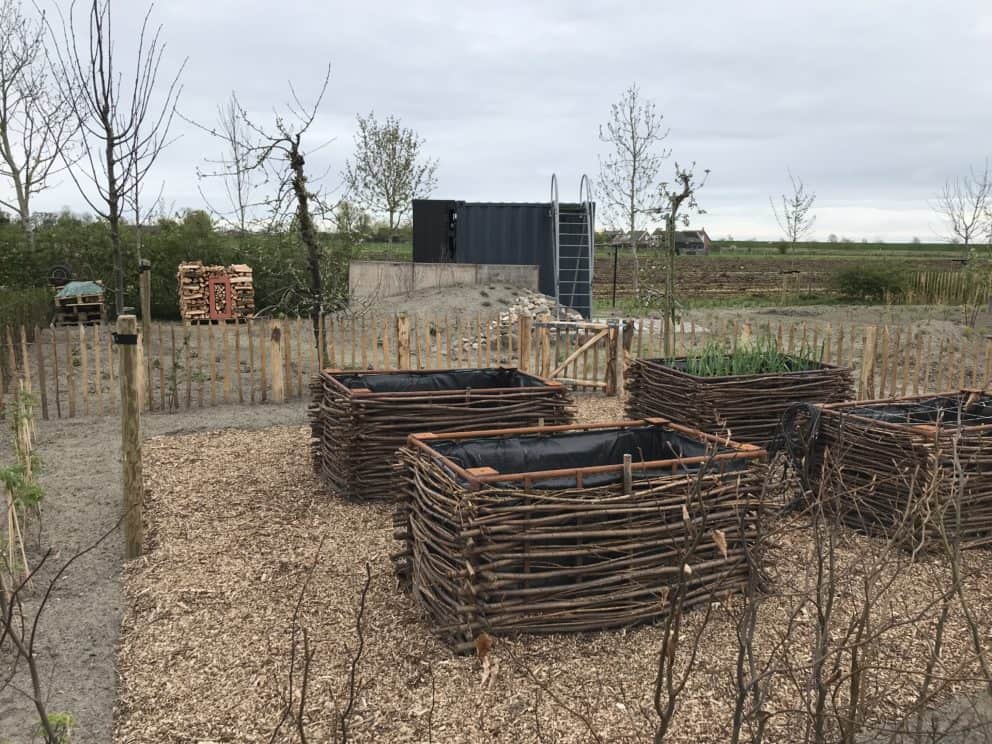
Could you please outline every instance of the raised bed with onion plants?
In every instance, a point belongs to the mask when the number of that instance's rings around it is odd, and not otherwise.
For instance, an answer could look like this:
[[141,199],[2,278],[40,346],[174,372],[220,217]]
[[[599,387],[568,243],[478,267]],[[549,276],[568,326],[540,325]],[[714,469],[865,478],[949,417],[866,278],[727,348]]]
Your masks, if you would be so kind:
[[655,621],[669,614],[676,588],[682,608],[704,603],[745,586],[750,571],[746,549],[760,518],[766,451],[755,446],[738,444],[657,418],[653,420],[468,433],[411,435],[400,454],[406,483],[404,499],[397,504],[397,536],[403,547],[393,559],[398,573],[430,620],[434,632],[459,651],[468,651],[479,634],[501,635],[593,631]]
[[850,369],[821,362],[817,356],[811,353],[787,354],[779,352],[772,342],[731,350],[718,346],[709,347],[697,356],[668,359],[637,359],[630,364],[626,372],[627,396],[626,413],[631,419],[658,416],[710,433],[727,436],[736,441],[769,447],[779,434],[782,414],[796,403],[829,403],[850,400],[853,396],[853,376]]
[[812,493],[853,529],[892,539],[911,550],[942,551],[954,544],[962,548],[992,547],[992,397],[987,392],[965,391],[817,406],[811,417],[813,441],[806,468]]
[[397,498],[396,451],[410,434],[414,432],[440,432],[530,426],[542,421],[547,424],[561,424],[573,421],[573,407],[570,395],[564,384],[524,373],[514,368],[489,368],[481,369],[360,371],[324,370],[312,380],[310,410],[314,469],[337,494],[360,500],[389,500]]

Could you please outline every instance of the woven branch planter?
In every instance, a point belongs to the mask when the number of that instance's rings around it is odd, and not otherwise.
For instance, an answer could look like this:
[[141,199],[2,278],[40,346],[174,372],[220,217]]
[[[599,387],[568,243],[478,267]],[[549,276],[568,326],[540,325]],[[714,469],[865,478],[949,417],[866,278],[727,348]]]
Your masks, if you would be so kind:
[[[496,635],[592,631],[658,620],[668,614],[670,593],[687,562],[685,607],[740,589],[747,581],[746,541],[753,537],[760,511],[765,450],[738,444],[659,420],[446,435],[412,435],[400,453],[406,484],[404,500],[397,504],[397,533],[404,547],[394,558],[397,571],[427,614],[435,632],[458,651],[468,651],[481,631]],[[624,466],[624,453],[632,455],[632,464]]]
[[820,363],[814,368],[780,373],[711,377],[696,376],[685,372],[687,358],[671,359],[637,359],[629,365],[626,375],[628,393],[626,411],[630,419],[658,416],[714,434],[728,434],[735,441],[768,447],[778,435],[782,413],[794,403],[828,403],[848,400],[853,397],[853,377],[850,369]]
[[909,549],[943,550],[945,541],[959,539],[962,549],[992,546],[992,396],[972,390],[939,394],[819,406],[819,418],[814,424],[817,433],[807,465],[813,492],[852,529],[896,540]]
[[572,399],[563,384],[523,373],[513,368],[493,368],[432,371],[411,370],[352,372],[325,369],[311,382],[311,420],[314,469],[335,492],[350,498],[364,500],[389,500],[397,498],[396,452],[410,433],[456,431],[536,425],[542,418],[546,424],[570,423],[573,419]]

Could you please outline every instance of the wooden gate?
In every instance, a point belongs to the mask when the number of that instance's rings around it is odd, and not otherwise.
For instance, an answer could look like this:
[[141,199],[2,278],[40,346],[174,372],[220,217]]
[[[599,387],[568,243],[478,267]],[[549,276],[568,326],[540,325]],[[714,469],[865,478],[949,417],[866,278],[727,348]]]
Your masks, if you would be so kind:
[[208,278],[209,320],[228,320],[234,318],[234,305],[230,278],[226,276],[213,276]]
[[624,321],[613,319],[604,322],[580,322],[543,320],[534,322],[535,372],[544,377],[558,380],[578,389],[601,390],[608,395],[616,395],[622,392],[623,386],[622,374],[625,351],[629,349],[630,334]]

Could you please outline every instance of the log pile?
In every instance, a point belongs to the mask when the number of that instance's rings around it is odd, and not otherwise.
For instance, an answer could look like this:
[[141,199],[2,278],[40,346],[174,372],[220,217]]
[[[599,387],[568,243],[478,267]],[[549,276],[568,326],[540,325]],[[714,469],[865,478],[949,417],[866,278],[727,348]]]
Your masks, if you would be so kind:
[[[205,265],[200,261],[181,263],[178,268],[179,306],[182,319],[193,321],[207,321],[211,319],[233,318],[237,319],[246,318],[254,313],[254,293],[251,267],[243,264],[234,264],[226,267],[219,265]],[[220,278],[225,277],[230,280],[231,293],[230,304],[224,297],[222,303],[211,312],[208,286],[210,278]]]
[[911,550],[938,551],[947,547],[945,539],[964,548],[992,546],[992,396],[974,390],[940,394],[820,406],[813,418],[815,438],[807,464],[812,494],[852,529],[890,539]]
[[[655,420],[452,435],[412,435],[400,453],[406,487],[397,508],[398,536],[404,549],[393,559],[401,579],[428,616],[434,632],[457,651],[470,651],[478,634],[503,635],[594,631],[656,621],[668,615],[676,591],[686,609],[743,588],[749,578],[748,548],[753,547],[759,518],[766,454],[761,448],[727,442],[688,428]],[[632,464],[624,465],[624,454],[632,455]]]
[[574,412],[569,390],[561,383],[529,375],[512,368],[493,368],[434,371],[404,370],[355,372],[325,369],[312,381],[310,413],[314,470],[333,491],[348,498],[360,500],[394,500],[398,494],[398,478],[395,470],[396,452],[410,433],[428,431],[439,432],[527,426],[543,421],[548,424],[571,423]]
[[686,358],[672,360],[637,359],[628,366],[625,375],[628,392],[626,411],[629,418],[661,417],[714,434],[729,435],[733,440],[768,447],[779,434],[781,415],[795,403],[829,403],[847,400],[853,397],[853,377],[850,369],[821,363],[814,368],[778,373],[717,377],[700,377],[683,372]]

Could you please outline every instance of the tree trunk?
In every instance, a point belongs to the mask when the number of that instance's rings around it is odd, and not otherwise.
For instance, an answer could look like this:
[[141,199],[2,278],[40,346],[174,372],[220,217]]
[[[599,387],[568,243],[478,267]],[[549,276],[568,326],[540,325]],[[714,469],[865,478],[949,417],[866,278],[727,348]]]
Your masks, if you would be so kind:
[[666,315],[664,347],[665,354],[670,360],[674,354],[672,341],[675,321],[675,306],[674,287],[675,265],[675,216],[674,211],[666,218],[666,234],[668,246],[668,270],[666,280]]
[[635,298],[640,298],[639,287],[639,262],[637,250],[637,243],[635,231],[635,215],[633,203],[631,207],[630,224],[630,230],[629,234],[633,260],[633,278],[632,287]]
[[319,350],[325,348],[324,340],[321,336],[321,326],[320,319],[323,310],[322,303],[321,249],[309,208],[309,194],[306,187],[306,177],[304,171],[305,159],[299,151],[299,139],[292,140],[290,156],[290,166],[293,174],[292,186],[297,202],[297,220],[301,240],[307,248],[308,264],[311,281],[311,318],[315,343]]

